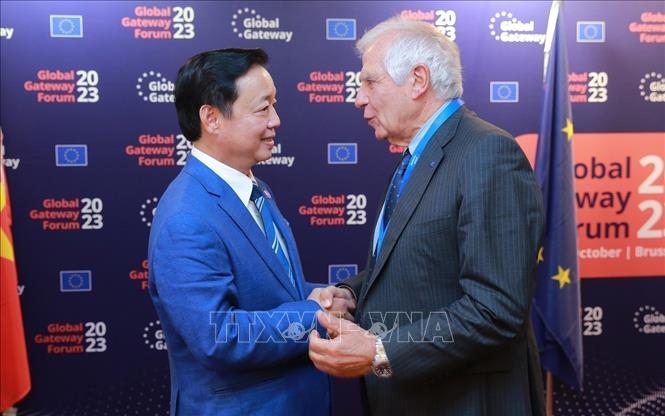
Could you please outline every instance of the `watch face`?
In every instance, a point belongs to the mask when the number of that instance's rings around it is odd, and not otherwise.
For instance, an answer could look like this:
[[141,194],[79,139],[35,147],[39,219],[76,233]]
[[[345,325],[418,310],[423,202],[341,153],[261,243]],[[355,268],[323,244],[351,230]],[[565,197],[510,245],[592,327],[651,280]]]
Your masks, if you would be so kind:
[[374,370],[375,375],[379,377],[386,378],[392,376],[392,371],[389,365],[387,364],[380,364],[375,367]]

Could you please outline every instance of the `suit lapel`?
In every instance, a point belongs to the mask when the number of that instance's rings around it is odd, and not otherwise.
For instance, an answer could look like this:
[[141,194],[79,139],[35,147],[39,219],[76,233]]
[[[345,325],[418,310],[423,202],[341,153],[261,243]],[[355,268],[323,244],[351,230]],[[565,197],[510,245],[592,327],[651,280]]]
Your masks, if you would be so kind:
[[[283,269],[265,236],[248,210],[230,186],[196,158],[189,156],[185,171],[197,179],[206,189],[211,196],[218,199],[217,204],[231,219],[235,223],[239,230],[249,241],[264,262],[273,273],[275,277],[290,294],[296,300],[300,299],[300,295],[290,282],[287,274]],[[246,254],[251,257],[251,252]]]
[[433,175],[445,157],[445,147],[454,136],[461,118],[466,110],[463,106],[447,120],[435,133],[417,162],[412,175],[399,198],[398,202],[395,207],[383,240],[382,247],[371,274],[368,278],[368,282],[363,287],[360,298],[364,298],[389,258],[400,236],[403,232],[409,220],[415,211],[427,189]]

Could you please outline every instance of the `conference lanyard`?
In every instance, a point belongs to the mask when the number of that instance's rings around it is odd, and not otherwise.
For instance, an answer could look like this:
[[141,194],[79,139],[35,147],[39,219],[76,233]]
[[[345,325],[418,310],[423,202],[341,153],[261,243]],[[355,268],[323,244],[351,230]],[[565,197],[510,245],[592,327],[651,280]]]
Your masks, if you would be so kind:
[[[464,103],[460,98],[456,98],[448,103],[432,122],[425,132],[413,153],[401,180],[397,195],[398,199],[409,180],[417,163],[433,135],[449,117],[457,111]],[[389,224],[384,227],[382,225],[386,201],[384,199],[384,204],[381,213],[381,215],[377,223],[378,233],[375,254],[377,257],[380,252],[384,236]]]

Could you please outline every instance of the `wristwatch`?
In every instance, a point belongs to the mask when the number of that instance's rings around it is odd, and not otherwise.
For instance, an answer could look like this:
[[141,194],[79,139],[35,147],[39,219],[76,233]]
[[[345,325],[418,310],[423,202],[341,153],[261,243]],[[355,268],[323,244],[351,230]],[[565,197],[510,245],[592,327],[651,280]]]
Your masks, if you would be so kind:
[[391,367],[384,347],[381,338],[377,336],[376,338],[375,345],[376,350],[374,358],[372,362],[371,367],[374,373],[377,377],[384,378],[390,378],[393,374],[392,367]]

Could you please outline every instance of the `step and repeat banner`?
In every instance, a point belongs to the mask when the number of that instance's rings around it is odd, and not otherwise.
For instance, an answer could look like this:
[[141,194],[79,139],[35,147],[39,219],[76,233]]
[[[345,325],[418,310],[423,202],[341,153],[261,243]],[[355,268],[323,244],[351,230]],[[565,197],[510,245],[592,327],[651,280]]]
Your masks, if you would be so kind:
[[[180,133],[172,101],[176,71],[188,57],[204,50],[231,47],[262,47],[271,57],[269,69],[277,85],[281,121],[273,158],[255,167],[254,173],[269,183],[298,240],[306,275],[310,281],[335,283],[363,269],[379,199],[402,150],[377,141],[354,104],[359,85],[360,64],[353,42],[376,23],[396,14],[431,23],[460,45],[467,105],[481,116],[512,133],[530,156],[534,153],[542,103],[543,49],[550,2],[284,1],[265,2],[7,1],[1,2],[1,98],[0,121],[5,137],[5,163],[11,196],[17,264],[33,388],[18,406],[18,415],[168,415],[169,383],[167,354],[163,334],[147,293],[147,239],[158,198],[185,163],[190,145]],[[665,46],[665,3],[658,1],[578,1],[564,4],[570,67],[568,80],[574,120],[575,172],[586,377],[582,393],[557,383],[554,390],[555,415],[665,415]],[[358,383],[335,381],[335,414],[360,414]]]

